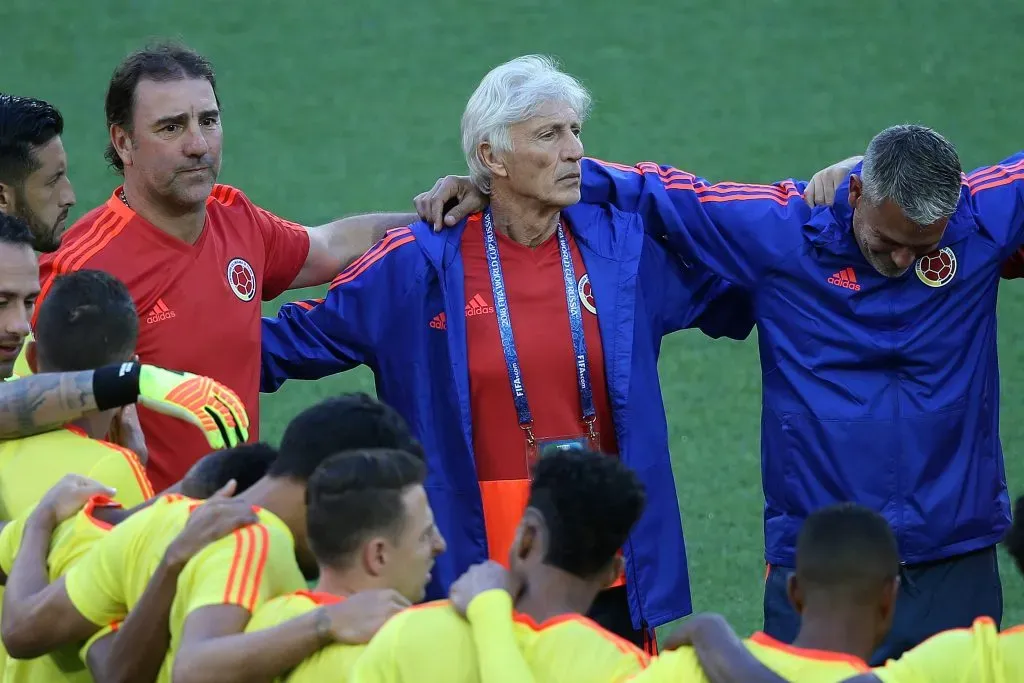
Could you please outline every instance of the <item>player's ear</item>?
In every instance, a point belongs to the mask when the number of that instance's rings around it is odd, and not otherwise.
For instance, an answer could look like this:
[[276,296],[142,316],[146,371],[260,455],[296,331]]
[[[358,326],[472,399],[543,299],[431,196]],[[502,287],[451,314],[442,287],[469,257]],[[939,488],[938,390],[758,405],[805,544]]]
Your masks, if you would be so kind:
[[802,590],[795,571],[787,578],[787,596],[794,609],[798,614],[802,614],[804,599],[802,594]]
[[849,205],[854,209],[856,209],[863,192],[863,186],[860,176],[854,174],[850,176],[848,200]]
[[616,554],[609,566],[607,573],[606,580],[604,584],[606,587],[610,586],[617,581],[620,576],[622,576],[624,569],[624,558],[620,555]]
[[37,356],[37,349],[35,340],[34,339],[27,342],[25,351],[27,364],[33,373],[38,373]]
[[118,155],[125,166],[131,165],[132,159],[132,145],[129,133],[125,128],[116,124],[111,124],[109,131],[110,142],[116,154]]
[[901,580],[898,575],[886,583],[883,589],[883,594],[881,599],[880,608],[882,613],[881,616],[883,623],[890,623],[895,613]]
[[363,554],[364,558],[364,562],[367,572],[372,576],[379,576],[383,574],[389,559],[388,545],[384,538],[376,537],[369,540],[364,546]]

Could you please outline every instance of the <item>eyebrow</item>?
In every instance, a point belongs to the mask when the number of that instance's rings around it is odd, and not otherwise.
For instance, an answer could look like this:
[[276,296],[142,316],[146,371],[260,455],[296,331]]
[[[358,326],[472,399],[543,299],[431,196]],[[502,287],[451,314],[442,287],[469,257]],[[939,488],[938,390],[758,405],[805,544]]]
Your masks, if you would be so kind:
[[[189,119],[189,114],[185,112],[163,117],[154,122],[153,127],[158,128],[172,124],[185,125]],[[219,117],[219,112],[216,108],[202,111],[198,114],[198,118]]]

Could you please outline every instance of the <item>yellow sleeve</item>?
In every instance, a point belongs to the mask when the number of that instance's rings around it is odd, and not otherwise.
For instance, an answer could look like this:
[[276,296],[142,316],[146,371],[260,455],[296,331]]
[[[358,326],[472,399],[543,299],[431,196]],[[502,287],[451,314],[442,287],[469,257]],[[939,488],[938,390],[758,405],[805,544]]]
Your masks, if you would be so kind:
[[150,508],[133,515],[116,526],[108,533],[91,545],[78,562],[70,567],[65,576],[67,594],[74,606],[87,619],[100,627],[125,618],[127,614],[126,573],[129,564],[140,561],[134,550],[134,540],[147,531]]
[[884,683],[927,683],[934,681],[966,682],[974,680],[974,672],[983,671],[985,667],[972,634],[969,629],[958,629],[938,634],[905,653],[897,660],[889,660],[884,666],[873,669],[872,673]]
[[126,508],[132,508],[153,497],[154,493],[149,479],[134,453],[126,449],[109,447],[109,453],[100,458],[85,475],[116,490],[115,500]]
[[[414,610],[407,610],[388,620],[367,645],[353,667],[349,679],[349,683],[402,683],[399,655],[403,628]],[[288,683],[307,683],[289,678]]]
[[535,678],[522,653],[514,632],[512,615],[513,605],[510,594],[503,590],[488,590],[475,597],[468,605],[466,615],[472,630],[473,639],[476,650],[481,683],[531,683]]
[[7,523],[0,532],[0,570],[6,575],[10,573],[15,557],[20,546],[28,513],[26,513]]
[[626,678],[617,680],[627,680],[631,683],[670,683],[686,681],[688,683],[708,683],[695,652],[691,647],[681,647],[675,650],[662,653],[655,657],[651,658],[649,665],[641,671],[634,670],[632,674],[626,674]]
[[257,607],[275,596],[270,594],[272,587],[265,577],[278,571],[268,564],[282,562],[295,563],[293,549],[278,541],[279,535],[270,533],[266,524],[260,523],[238,529],[229,536],[219,539],[202,550],[188,563],[178,582],[178,590],[184,601],[183,620],[200,608],[215,605],[237,605],[253,613]]

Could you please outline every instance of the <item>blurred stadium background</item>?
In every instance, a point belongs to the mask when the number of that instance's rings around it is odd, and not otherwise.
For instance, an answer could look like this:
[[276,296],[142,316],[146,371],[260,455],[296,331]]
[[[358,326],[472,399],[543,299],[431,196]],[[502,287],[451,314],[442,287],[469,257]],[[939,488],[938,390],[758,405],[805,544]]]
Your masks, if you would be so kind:
[[[73,218],[104,200],[118,180],[104,165],[103,97],[110,72],[123,55],[153,37],[177,37],[209,56],[217,69],[226,136],[222,181],[241,187],[254,201],[288,218],[314,225],[339,215],[372,210],[409,210],[414,194],[429,187],[440,174],[464,171],[458,140],[459,117],[467,98],[487,69],[514,56],[535,52],[554,54],[593,91],[596,107],[583,135],[588,154],[622,162],[661,160],[716,180],[767,181],[784,177],[808,177],[821,166],[863,150],[873,133],[893,122],[921,122],[941,130],[957,144],[966,168],[995,162],[1021,147],[1024,4],[1007,1],[870,0],[854,3],[721,0],[717,2],[589,0],[474,2],[463,0],[340,2],[102,0],[98,2],[7,0],[0,4],[0,90],[45,98],[60,107],[68,121],[65,138],[79,200]],[[682,502],[696,609],[722,611],[742,633],[760,627],[763,573],[759,455],[759,376],[755,342],[716,342],[687,332],[666,340],[660,369],[671,428],[677,488]],[[1003,403],[1002,435],[1012,492],[1024,493],[1024,283],[1008,283],[1000,302]],[[289,417],[318,398],[345,390],[373,390],[370,373],[361,370],[313,384],[296,382],[263,401],[265,438],[275,443]],[[1003,555],[1006,624],[1024,623],[1024,586]],[[264,307],[272,315],[279,302]]]

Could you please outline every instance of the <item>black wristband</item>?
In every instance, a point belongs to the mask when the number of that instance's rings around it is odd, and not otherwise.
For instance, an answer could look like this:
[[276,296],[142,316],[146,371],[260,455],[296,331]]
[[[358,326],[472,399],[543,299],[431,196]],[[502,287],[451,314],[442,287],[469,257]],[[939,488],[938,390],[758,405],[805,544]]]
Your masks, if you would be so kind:
[[132,404],[138,401],[141,365],[137,362],[127,362],[104,366],[94,371],[93,382],[93,391],[96,404],[99,410],[106,410]]

